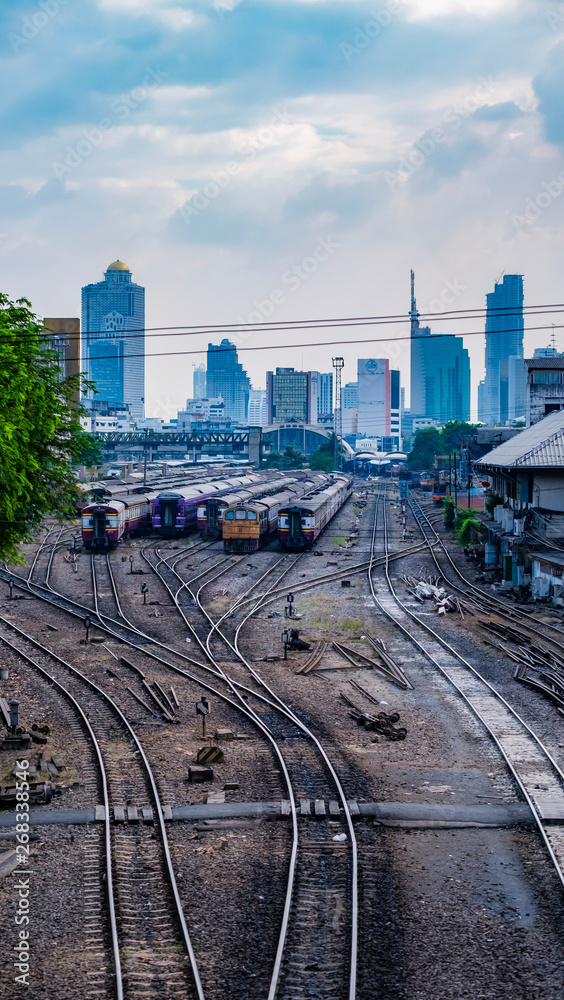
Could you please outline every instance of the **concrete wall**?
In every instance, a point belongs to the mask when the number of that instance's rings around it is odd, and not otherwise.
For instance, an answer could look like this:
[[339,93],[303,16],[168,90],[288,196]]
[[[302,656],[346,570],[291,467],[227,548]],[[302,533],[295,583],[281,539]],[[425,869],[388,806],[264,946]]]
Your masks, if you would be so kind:
[[534,506],[543,508],[559,512],[564,512],[564,470],[560,472],[551,471],[547,472],[535,472],[534,476],[533,495],[531,499]]

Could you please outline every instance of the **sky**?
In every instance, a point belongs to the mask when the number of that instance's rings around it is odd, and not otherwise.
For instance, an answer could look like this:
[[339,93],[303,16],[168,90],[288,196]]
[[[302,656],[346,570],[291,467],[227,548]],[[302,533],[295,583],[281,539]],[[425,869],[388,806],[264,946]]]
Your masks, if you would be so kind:
[[[480,308],[502,273],[523,273],[526,305],[562,302],[562,250],[564,238],[564,4],[528,0],[119,0],[4,0],[0,10],[1,125],[0,130],[0,289],[12,298],[26,296],[40,316],[80,316],[80,286],[100,279],[111,260],[122,259],[145,289],[147,327],[254,323],[353,316],[408,314],[412,267],[420,312]],[[278,365],[329,371],[334,353],[345,357],[344,381],[356,381],[356,358],[389,356],[409,394],[409,354],[406,325],[296,333],[248,331],[233,338],[241,348],[240,358],[256,387],[265,387],[265,371]],[[147,337],[147,362],[147,414],[169,419],[192,393],[192,365],[203,360],[207,335]],[[484,337],[468,334],[473,386],[472,417],[476,417],[476,384],[483,375]],[[483,321],[462,322],[437,316],[430,324],[435,334],[483,331]],[[526,334],[525,354],[550,342],[550,330]],[[389,338],[386,343],[350,344],[352,338]],[[556,343],[564,350],[564,330],[555,329]],[[308,346],[327,339],[336,346]]]

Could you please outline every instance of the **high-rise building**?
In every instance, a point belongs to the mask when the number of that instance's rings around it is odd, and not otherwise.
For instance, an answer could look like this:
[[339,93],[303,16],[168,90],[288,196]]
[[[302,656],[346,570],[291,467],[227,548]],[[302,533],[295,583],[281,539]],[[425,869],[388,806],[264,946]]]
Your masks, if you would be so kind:
[[249,396],[251,384],[246,372],[239,362],[235,345],[228,340],[224,338],[219,345],[208,344],[206,385],[208,397],[222,397],[225,404],[225,419],[242,424],[247,422]]
[[390,369],[389,359],[358,359],[357,407],[357,432],[360,437],[374,439],[392,439],[392,447],[399,447],[401,430],[400,407],[401,396],[400,387],[400,371]]
[[207,394],[207,376],[205,364],[202,364],[193,368],[193,400],[206,398]]
[[349,382],[344,385],[341,391],[341,403],[343,409],[356,409],[358,401],[358,382]]
[[267,372],[267,386],[268,424],[283,423],[296,421],[307,424],[314,424],[318,422],[318,372],[307,372],[297,371],[293,368],[276,368],[275,372]]
[[503,423],[524,415],[526,406],[526,372],[523,360],[523,334],[524,330],[523,307],[523,276],[518,274],[505,274],[501,283],[496,282],[492,293],[487,294],[485,362],[485,376],[479,394],[479,420],[487,424]]
[[318,417],[329,416],[333,414],[333,372],[327,373],[319,373],[318,380]]
[[132,418],[137,421],[144,418],[145,340],[145,288],[132,282],[132,275],[126,264],[118,260],[109,265],[101,282],[84,286],[82,290],[82,357],[87,376],[96,385],[97,397],[90,393],[88,397],[102,399],[114,406],[129,406]]
[[[61,370],[61,378],[79,375],[81,370],[80,329],[80,318],[44,318],[44,328],[50,339],[50,347],[58,356],[58,364]],[[81,388],[77,377],[75,400],[78,406],[81,400]]]
[[268,421],[267,394],[265,390],[251,389],[249,394],[248,415],[248,422],[249,426],[266,426]]
[[438,420],[441,424],[453,420],[469,421],[470,415],[470,364],[468,352],[464,347],[462,337],[447,335],[432,336],[430,327],[420,325],[414,290],[414,272],[411,270],[411,392],[410,419],[429,417]]

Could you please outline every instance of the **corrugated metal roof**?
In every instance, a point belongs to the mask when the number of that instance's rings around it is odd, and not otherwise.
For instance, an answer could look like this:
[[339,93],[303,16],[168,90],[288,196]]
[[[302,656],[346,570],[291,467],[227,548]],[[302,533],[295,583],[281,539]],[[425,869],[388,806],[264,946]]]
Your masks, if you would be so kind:
[[490,467],[530,469],[564,467],[564,409],[552,413],[483,456],[474,466],[481,468]]
[[564,369],[564,356],[559,357],[543,357],[527,359],[524,362],[528,369]]

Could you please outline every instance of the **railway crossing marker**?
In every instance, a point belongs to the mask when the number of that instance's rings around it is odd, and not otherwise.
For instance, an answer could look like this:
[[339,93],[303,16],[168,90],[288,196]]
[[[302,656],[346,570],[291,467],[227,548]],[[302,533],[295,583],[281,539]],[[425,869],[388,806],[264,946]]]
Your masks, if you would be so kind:
[[210,765],[219,764],[224,761],[224,752],[219,746],[207,746],[198,750],[197,755],[197,763],[200,765]]
[[202,735],[205,739],[206,734],[205,731],[206,720],[206,716],[210,713],[211,707],[209,701],[204,695],[196,705],[196,715],[202,715]]

